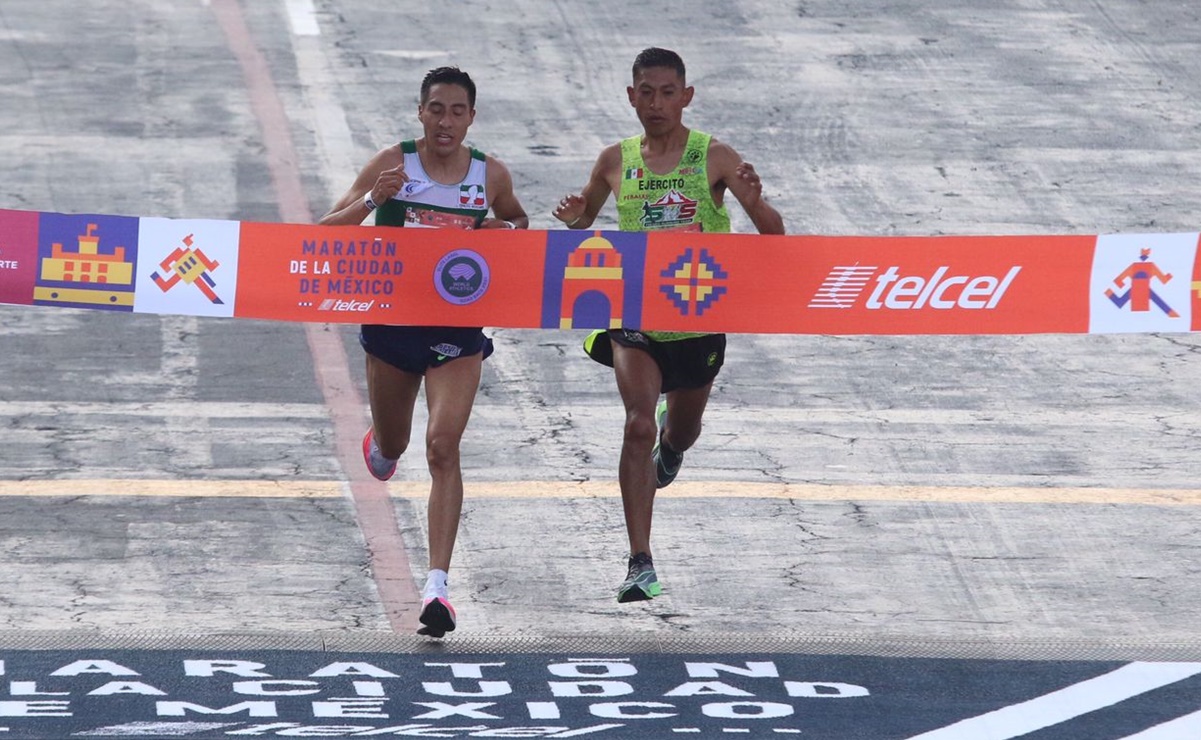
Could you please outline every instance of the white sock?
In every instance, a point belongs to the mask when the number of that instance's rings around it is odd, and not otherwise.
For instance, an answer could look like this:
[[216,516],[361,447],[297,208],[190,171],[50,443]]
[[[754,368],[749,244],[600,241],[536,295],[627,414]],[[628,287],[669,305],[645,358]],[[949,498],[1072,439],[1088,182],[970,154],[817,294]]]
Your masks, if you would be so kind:
[[448,576],[447,572],[439,569],[431,569],[428,573],[426,584],[423,593],[423,599],[441,598],[448,600]]

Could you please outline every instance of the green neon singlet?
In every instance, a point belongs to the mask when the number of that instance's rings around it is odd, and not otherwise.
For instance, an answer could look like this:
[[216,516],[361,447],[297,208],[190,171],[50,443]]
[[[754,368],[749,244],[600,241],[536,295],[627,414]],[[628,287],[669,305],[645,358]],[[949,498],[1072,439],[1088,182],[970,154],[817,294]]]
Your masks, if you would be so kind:
[[730,232],[730,219],[725,206],[718,206],[713,200],[707,172],[707,155],[711,136],[692,129],[678,164],[672,172],[662,175],[654,173],[646,166],[641,153],[642,135],[627,138],[621,142],[622,162],[622,178],[617,203],[620,231],[680,230],[725,233]]
[[[619,228],[623,231],[643,231],[672,230],[730,233],[730,220],[725,205],[719,206],[713,200],[707,172],[707,157],[711,135],[691,129],[679,162],[674,170],[664,175],[655,174],[646,166],[641,153],[642,135],[621,140],[622,178],[617,201]],[[673,341],[701,336],[705,333],[645,331],[646,335],[657,341]]]

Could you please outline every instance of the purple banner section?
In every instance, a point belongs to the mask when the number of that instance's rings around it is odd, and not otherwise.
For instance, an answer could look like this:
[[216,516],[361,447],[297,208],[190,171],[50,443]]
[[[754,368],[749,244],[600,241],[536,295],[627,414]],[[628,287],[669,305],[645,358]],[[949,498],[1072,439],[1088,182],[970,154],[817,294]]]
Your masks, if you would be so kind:
[[133,217],[44,213],[41,218],[38,242],[39,265],[34,290],[34,304],[41,305],[133,311],[139,218]]

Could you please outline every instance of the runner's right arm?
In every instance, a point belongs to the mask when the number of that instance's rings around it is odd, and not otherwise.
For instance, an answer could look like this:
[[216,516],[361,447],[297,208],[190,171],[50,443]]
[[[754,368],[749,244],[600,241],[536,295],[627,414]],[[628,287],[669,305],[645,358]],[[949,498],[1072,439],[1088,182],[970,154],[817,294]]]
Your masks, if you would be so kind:
[[598,157],[588,182],[580,194],[570,194],[564,197],[552,214],[569,227],[575,229],[587,229],[592,225],[611,193],[617,192],[613,185],[621,163],[620,142],[605,148]]
[[377,206],[394,197],[409,178],[403,168],[403,156],[397,145],[379,151],[364,167],[349,190],[338,200],[330,211],[318,221],[319,225],[360,225],[373,209],[367,205],[366,198],[369,193],[373,203]]

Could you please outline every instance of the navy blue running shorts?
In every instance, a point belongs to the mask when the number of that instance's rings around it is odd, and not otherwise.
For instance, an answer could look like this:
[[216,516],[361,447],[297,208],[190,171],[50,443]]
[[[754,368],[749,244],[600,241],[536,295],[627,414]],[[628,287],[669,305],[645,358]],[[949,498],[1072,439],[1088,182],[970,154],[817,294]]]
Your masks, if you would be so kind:
[[361,345],[367,353],[405,372],[423,375],[428,369],[440,366],[457,358],[482,353],[484,360],[493,353],[493,341],[484,334],[482,328],[446,327],[424,327],[377,325],[362,325],[359,338]]
[[624,329],[613,329],[595,333],[586,340],[585,349],[592,359],[608,366],[613,367],[613,343],[647,352],[655,361],[662,375],[661,393],[682,389],[692,389],[704,387],[715,379],[723,365],[726,342],[726,334],[709,334],[671,341],[658,341],[639,331]]

